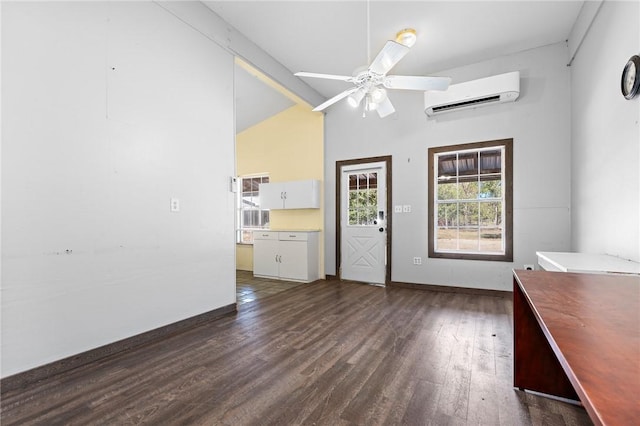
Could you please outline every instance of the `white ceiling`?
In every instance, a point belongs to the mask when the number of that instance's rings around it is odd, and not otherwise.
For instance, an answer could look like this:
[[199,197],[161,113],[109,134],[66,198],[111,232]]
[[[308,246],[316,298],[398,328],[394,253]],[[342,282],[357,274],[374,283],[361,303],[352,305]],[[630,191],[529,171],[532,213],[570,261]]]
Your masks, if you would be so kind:
[[[388,39],[393,39],[399,30],[408,27],[417,29],[418,41],[409,53],[390,73],[405,75],[445,75],[449,69],[540,46],[567,40],[583,3],[578,1],[369,1],[370,36],[367,38],[367,2],[363,0],[341,1],[242,1],[204,1],[207,6],[292,72],[303,71],[349,75],[358,67],[367,64],[367,40],[370,40],[370,59],[374,57]],[[349,83],[306,78],[306,83],[327,98],[348,87]]]
[[236,132],[239,133],[260,122],[294,105],[293,101],[290,100],[236,64],[235,67],[235,83]]

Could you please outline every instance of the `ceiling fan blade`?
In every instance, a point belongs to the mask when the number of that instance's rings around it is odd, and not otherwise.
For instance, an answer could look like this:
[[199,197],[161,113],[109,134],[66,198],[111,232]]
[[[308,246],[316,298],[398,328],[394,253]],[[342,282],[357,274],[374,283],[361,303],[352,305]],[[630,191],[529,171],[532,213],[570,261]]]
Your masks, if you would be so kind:
[[298,72],[294,74],[295,76],[304,77],[318,78],[335,80],[348,81],[352,81],[354,77],[350,76],[346,76],[329,74],[318,73],[304,72]]
[[348,89],[329,99],[323,103],[314,108],[312,111],[317,112],[317,111],[321,111],[331,105],[346,97],[355,92],[358,90],[358,87],[354,87],[350,89]]
[[369,67],[369,71],[381,75],[385,74],[390,70],[407,54],[410,49],[406,46],[396,42],[389,40],[373,61]]
[[376,110],[381,118],[383,118],[395,112],[395,109],[392,104],[388,97],[386,97],[383,101],[379,103]]
[[391,75],[384,78],[383,84],[385,88],[392,89],[417,90],[423,91],[432,90],[447,90],[451,81],[450,77],[435,77],[409,76]]

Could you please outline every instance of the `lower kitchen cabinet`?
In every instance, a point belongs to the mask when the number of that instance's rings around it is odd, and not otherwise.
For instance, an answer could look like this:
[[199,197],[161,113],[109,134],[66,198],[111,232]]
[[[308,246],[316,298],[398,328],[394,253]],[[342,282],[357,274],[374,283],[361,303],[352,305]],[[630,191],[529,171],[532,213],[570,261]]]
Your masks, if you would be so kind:
[[254,264],[254,276],[261,277],[303,282],[311,282],[320,278],[319,267],[319,231],[255,231],[254,236],[253,256]]

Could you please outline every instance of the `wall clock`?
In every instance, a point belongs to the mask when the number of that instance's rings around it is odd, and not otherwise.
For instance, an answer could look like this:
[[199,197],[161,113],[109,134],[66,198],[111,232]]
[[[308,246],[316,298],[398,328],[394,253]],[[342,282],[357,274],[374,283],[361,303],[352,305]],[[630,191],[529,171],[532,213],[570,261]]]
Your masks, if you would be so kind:
[[640,92],[640,56],[634,55],[628,61],[623,70],[621,80],[621,90],[624,97],[628,100],[634,98]]

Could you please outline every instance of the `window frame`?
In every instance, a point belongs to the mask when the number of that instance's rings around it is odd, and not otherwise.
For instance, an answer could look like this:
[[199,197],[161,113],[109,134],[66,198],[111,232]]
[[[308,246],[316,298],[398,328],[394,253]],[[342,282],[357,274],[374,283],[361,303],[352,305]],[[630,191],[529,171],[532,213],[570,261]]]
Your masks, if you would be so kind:
[[[256,227],[249,227],[243,226],[243,213],[245,210],[242,205],[243,195],[246,191],[243,191],[243,180],[260,178],[261,181],[267,178],[270,182],[270,177],[268,173],[260,173],[256,174],[238,176],[237,181],[236,208],[236,244],[243,245],[253,245],[253,237],[249,243],[242,240],[243,231],[252,231],[270,229],[270,219],[266,226]],[[259,208],[255,211],[258,211],[258,216],[261,220],[263,211],[268,211],[270,217],[270,209]],[[258,199],[260,196],[259,189],[258,191]],[[264,184],[269,182],[260,182]]]
[[[513,262],[513,139],[504,139],[444,146],[429,148],[428,155],[428,258],[434,258]],[[502,207],[504,217],[503,230],[504,254],[455,251],[436,251],[435,244],[436,233],[435,224],[435,218],[437,214],[436,191],[436,178],[435,174],[436,164],[435,159],[438,154],[450,153],[454,154],[463,151],[470,151],[497,147],[504,148],[504,172],[503,203]]]

